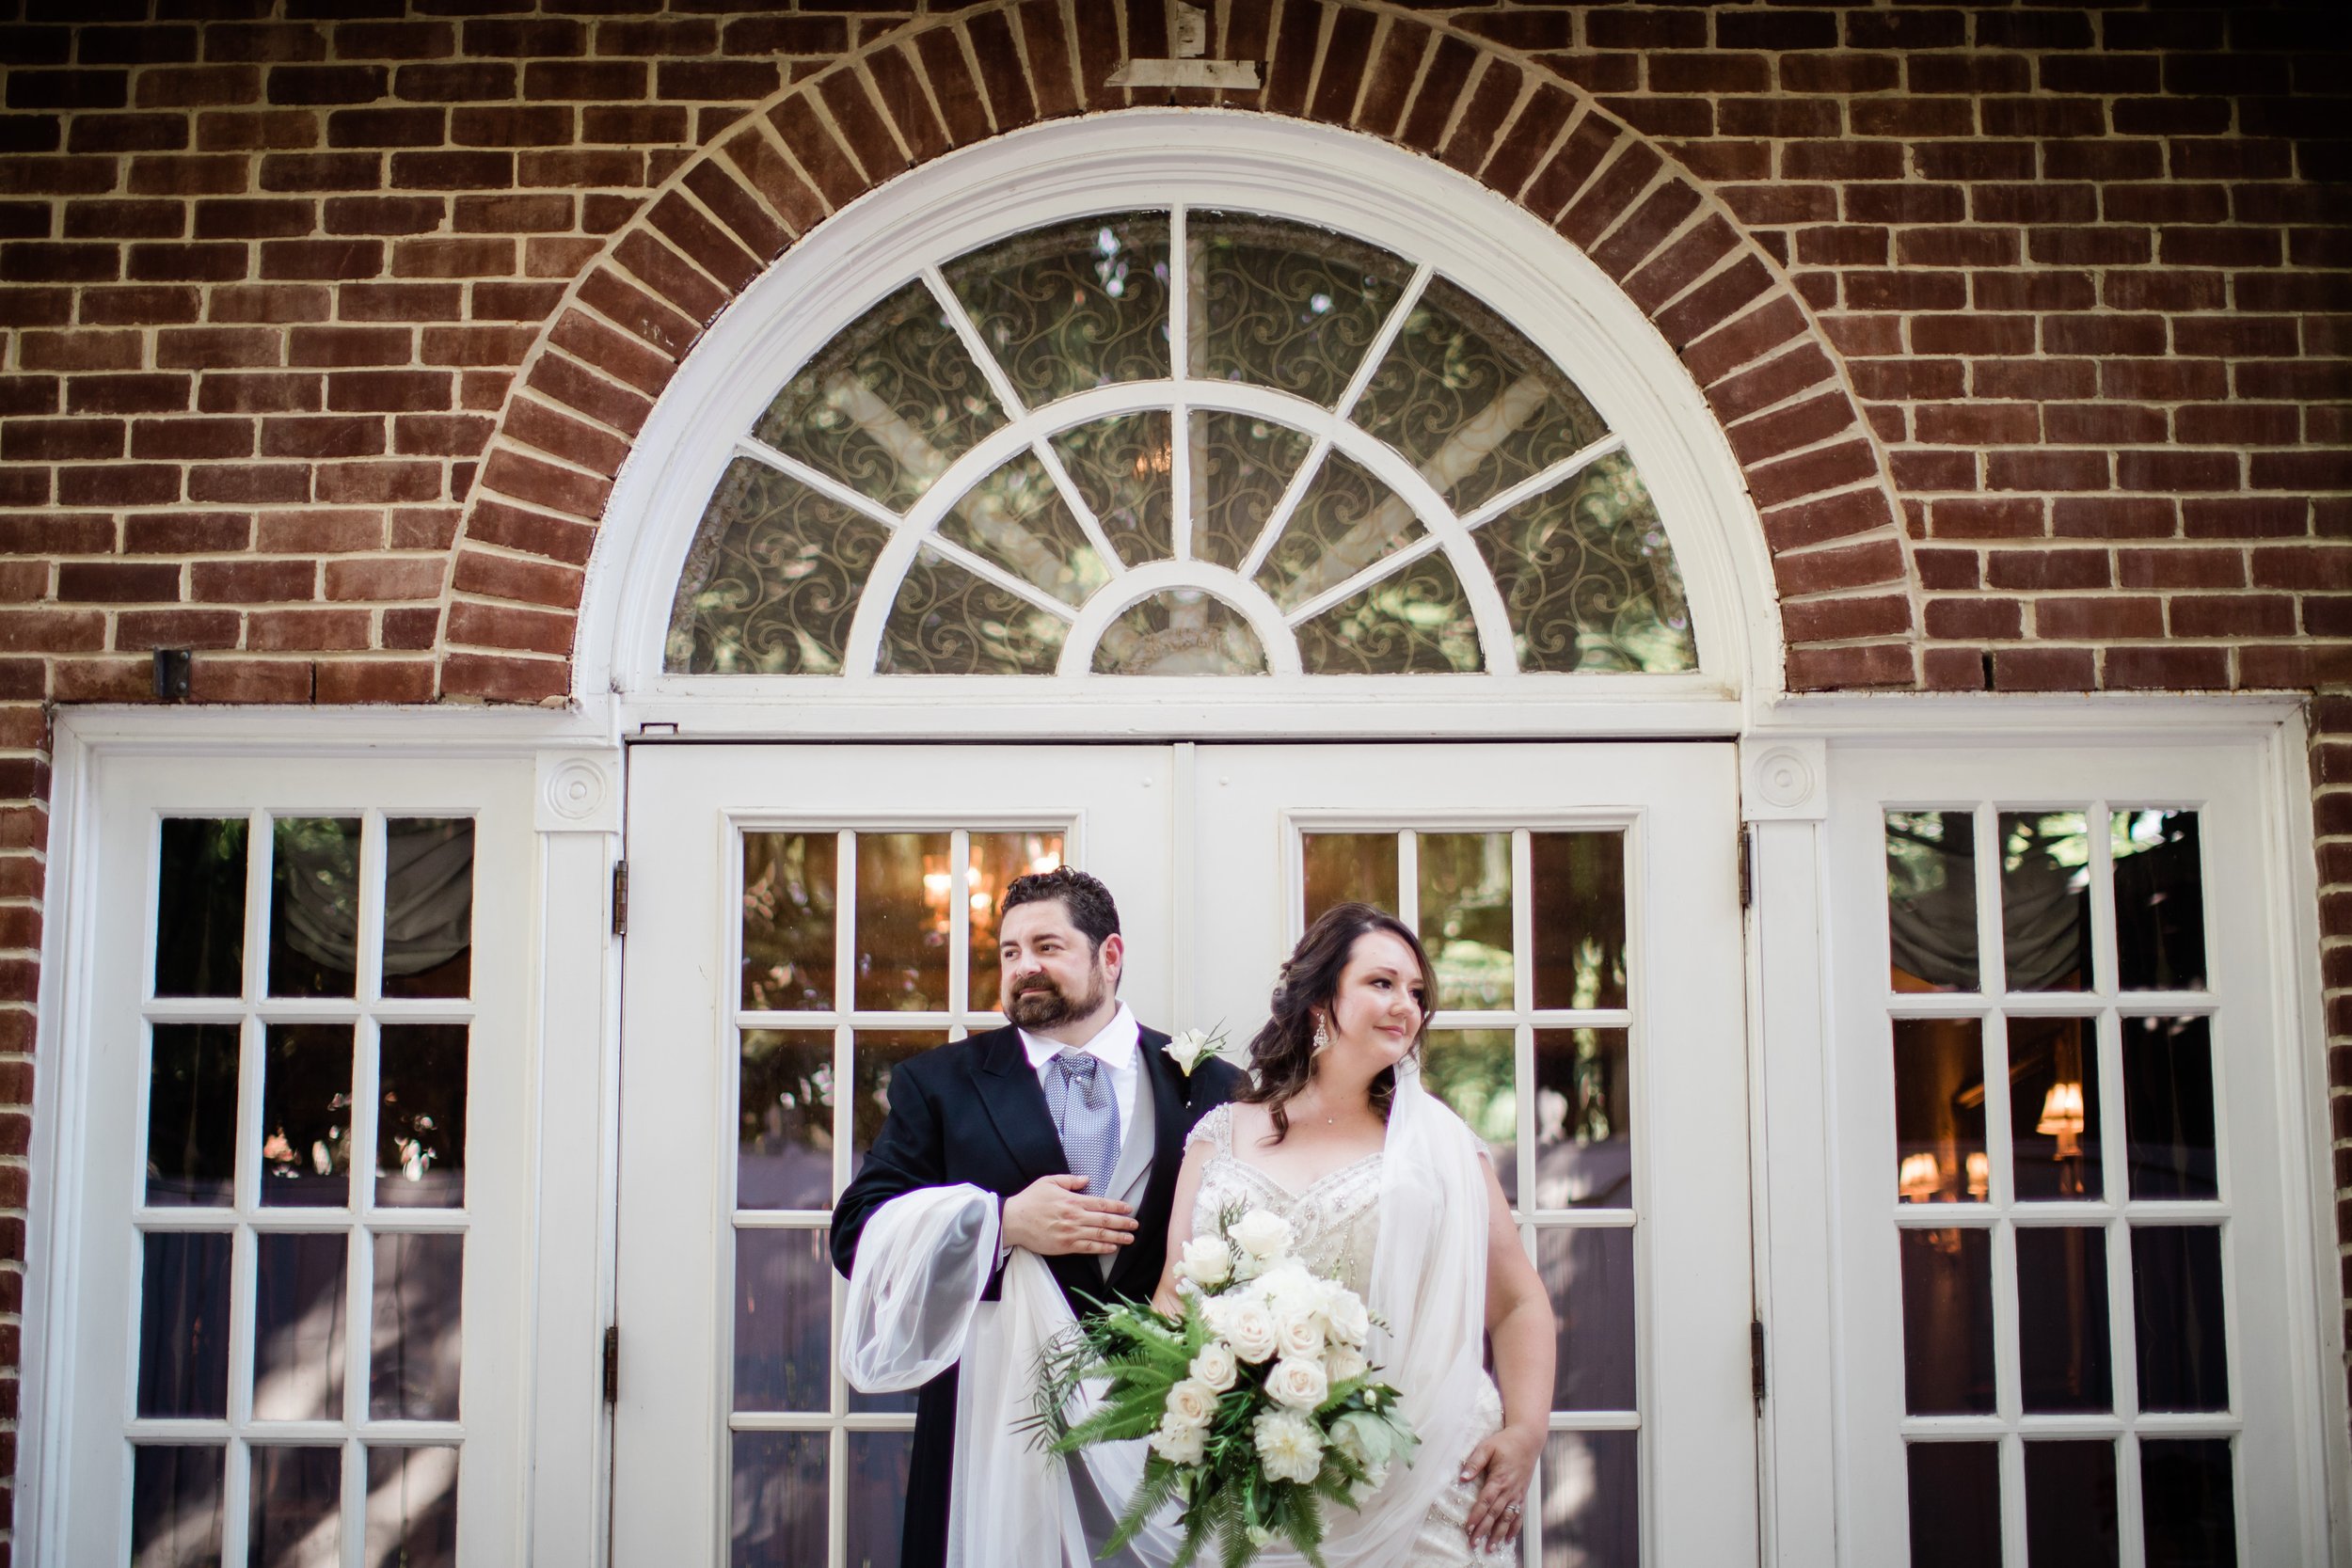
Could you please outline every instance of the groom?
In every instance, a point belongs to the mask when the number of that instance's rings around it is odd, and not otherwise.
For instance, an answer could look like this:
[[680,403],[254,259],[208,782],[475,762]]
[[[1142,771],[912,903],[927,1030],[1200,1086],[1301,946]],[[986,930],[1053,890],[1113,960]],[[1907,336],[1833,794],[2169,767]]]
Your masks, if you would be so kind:
[[[933,1049],[899,1066],[888,1083],[888,1115],[864,1166],[835,1206],[831,1243],[836,1269],[850,1275],[865,1224],[886,1202],[915,1188],[968,1183],[997,1194],[1002,1207],[998,1275],[1008,1248],[1024,1247],[1044,1259],[1076,1314],[1114,1296],[1148,1302],[1162,1274],[1172,1196],[1188,1130],[1240,1085],[1241,1072],[1224,1061],[1204,1057],[1188,1075],[1167,1053],[1168,1036],[1140,1026],[1117,995],[1124,957],[1115,902],[1099,879],[1067,866],[1012,880],[1002,904],[1000,1004],[1011,1025]],[[952,1367],[920,1389],[900,1551],[901,1568],[940,1568],[945,1560],[958,1373]],[[985,1299],[995,1299],[1001,1279],[991,1278]],[[988,1440],[1024,1442],[1007,1432]]]

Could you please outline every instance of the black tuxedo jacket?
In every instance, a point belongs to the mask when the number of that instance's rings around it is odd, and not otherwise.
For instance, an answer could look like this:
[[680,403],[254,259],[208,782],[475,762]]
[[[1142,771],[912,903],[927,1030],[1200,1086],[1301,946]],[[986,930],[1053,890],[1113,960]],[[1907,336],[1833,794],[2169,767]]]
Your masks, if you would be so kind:
[[[968,1183],[1010,1198],[1041,1178],[1069,1171],[1037,1074],[1030,1066],[1016,1028],[1008,1026],[928,1051],[894,1069],[885,1122],[858,1175],[836,1203],[830,1239],[834,1265],[849,1275],[865,1223],[882,1204],[917,1187]],[[1162,1273],[1173,1193],[1187,1133],[1207,1111],[1231,1099],[1243,1081],[1239,1069],[1218,1059],[1203,1059],[1188,1076],[1167,1056],[1168,1035],[1147,1028],[1140,1031],[1140,1069],[1150,1079],[1155,1144],[1152,1170],[1137,1214],[1138,1229],[1105,1278],[1094,1254],[1046,1259],[1076,1313],[1111,1297],[1148,1301]],[[923,1387],[918,1398],[900,1557],[901,1568],[939,1568],[944,1562],[958,1374],[952,1367]],[[992,1277],[986,1293],[993,1299],[1002,1281]]]

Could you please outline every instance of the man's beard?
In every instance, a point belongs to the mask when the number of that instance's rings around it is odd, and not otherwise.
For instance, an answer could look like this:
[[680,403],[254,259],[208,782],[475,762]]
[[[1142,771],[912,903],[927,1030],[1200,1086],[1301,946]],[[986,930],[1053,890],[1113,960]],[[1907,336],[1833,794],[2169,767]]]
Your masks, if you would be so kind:
[[1041,976],[1025,983],[1024,988],[1009,1000],[1007,1010],[1009,1019],[1019,1026],[1034,1030],[1054,1027],[1072,1019],[1089,1016],[1099,1009],[1108,995],[1107,976],[1099,962],[1089,974],[1088,990],[1073,998],[1050,980]]

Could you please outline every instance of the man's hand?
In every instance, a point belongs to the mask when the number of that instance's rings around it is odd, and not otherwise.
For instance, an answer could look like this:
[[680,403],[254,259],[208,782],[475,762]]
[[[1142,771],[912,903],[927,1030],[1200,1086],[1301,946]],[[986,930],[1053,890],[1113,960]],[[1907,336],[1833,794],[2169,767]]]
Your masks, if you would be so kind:
[[1129,1204],[1084,1195],[1087,1180],[1075,1174],[1042,1177],[1004,1204],[1002,1225],[1005,1243],[1047,1257],[1077,1254],[1108,1255],[1132,1243],[1137,1226]]

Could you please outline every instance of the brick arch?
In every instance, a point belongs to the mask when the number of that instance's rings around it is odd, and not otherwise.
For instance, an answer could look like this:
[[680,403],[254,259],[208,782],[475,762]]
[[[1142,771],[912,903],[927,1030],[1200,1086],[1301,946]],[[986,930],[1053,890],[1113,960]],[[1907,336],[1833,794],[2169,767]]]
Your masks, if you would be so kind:
[[1042,121],[1169,101],[1295,117],[1375,135],[1454,166],[1541,219],[1616,280],[1677,351],[1723,422],[1767,533],[1792,689],[1916,683],[1916,618],[1911,568],[1881,450],[1853,398],[1839,356],[1778,265],[1696,179],[1577,88],[1479,39],[1362,0],[1302,0],[1234,9],[1220,55],[1262,60],[1262,89],[1138,93],[1102,85],[1123,56],[1167,55],[1155,8],[1113,8],[1081,0],[993,0],[892,32],[771,99],[691,157],[575,281],[517,376],[478,474],[457,541],[438,657],[444,698],[547,702],[566,694],[586,570],[617,472],[659,396],[710,323],[803,233],[866,192],[950,150]]

